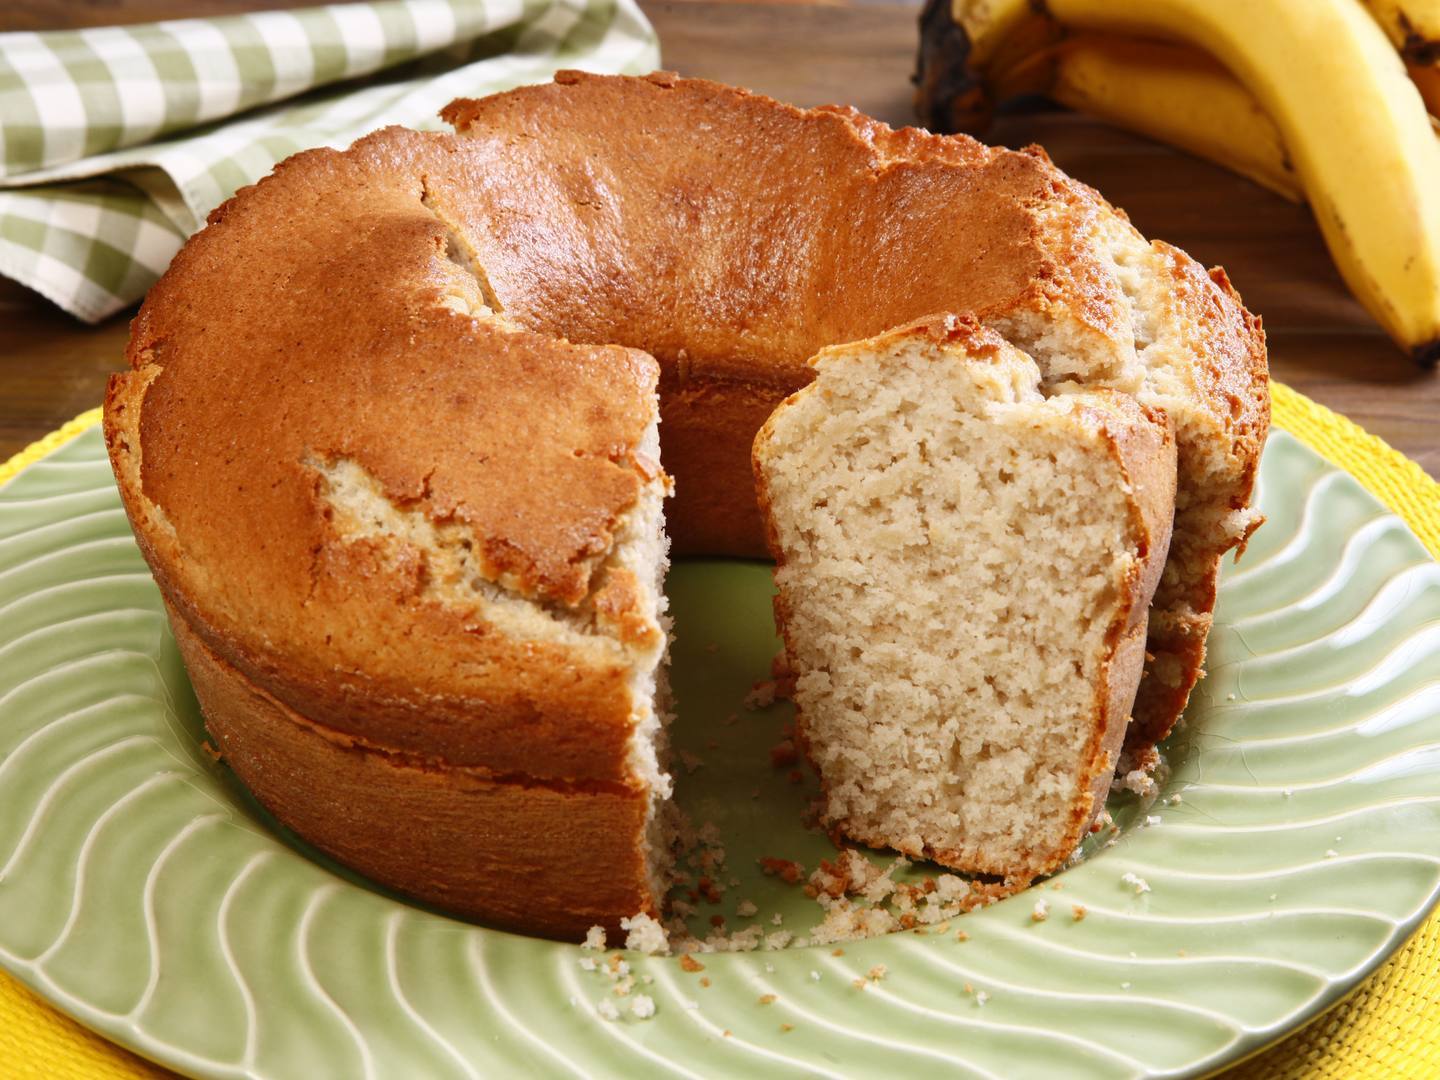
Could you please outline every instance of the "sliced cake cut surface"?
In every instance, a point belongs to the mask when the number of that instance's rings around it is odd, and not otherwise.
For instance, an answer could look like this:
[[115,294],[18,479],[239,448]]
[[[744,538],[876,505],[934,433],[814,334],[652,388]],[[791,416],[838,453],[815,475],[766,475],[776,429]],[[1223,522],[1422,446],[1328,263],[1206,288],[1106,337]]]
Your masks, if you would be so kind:
[[1024,883],[1061,865],[1104,802],[1143,666],[1147,612],[1168,547],[1175,483],[1175,445],[1168,418],[1114,391],[1042,394],[1040,370],[1030,357],[970,320],[948,316],[928,319],[869,340],[823,350],[814,361],[816,380],[779,407],[754,442],[755,474],[776,563],[777,616],[793,673],[798,732],[823,781],[825,821],[853,840]]

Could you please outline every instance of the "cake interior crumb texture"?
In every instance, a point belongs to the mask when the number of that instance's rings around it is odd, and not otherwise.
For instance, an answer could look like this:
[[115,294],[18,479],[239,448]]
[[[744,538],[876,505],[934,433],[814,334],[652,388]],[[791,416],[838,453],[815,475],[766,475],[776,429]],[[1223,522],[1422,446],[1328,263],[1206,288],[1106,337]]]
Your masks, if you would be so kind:
[[[674,825],[669,811],[674,782],[666,769],[671,702],[667,665],[670,622],[663,586],[670,559],[663,510],[667,481],[658,468],[648,469],[652,477],[641,487],[635,504],[615,523],[613,544],[593,562],[587,596],[575,607],[520,594],[481,562],[483,544],[470,528],[454,518],[437,521],[419,509],[399,505],[386,496],[378,480],[352,459],[307,460],[306,464],[321,477],[320,490],[335,528],[348,541],[381,544],[396,562],[421,556],[427,569],[423,579],[429,598],[442,605],[478,612],[488,624],[520,640],[561,644],[599,665],[614,664],[627,669],[632,726],[626,756],[632,783],[647,793],[646,826],[639,840],[648,873],[652,911],[659,912],[668,886]],[[607,576],[618,571],[634,582],[638,595],[638,623],[661,633],[628,634],[608,625],[596,601],[604,592]],[[652,418],[633,456],[651,463],[659,463],[658,399],[651,398]]]
[[1007,345],[978,356],[918,336],[887,337],[824,351],[816,360],[817,380],[778,411],[757,440],[757,460],[779,560],[776,578],[802,736],[823,780],[826,818],[854,839],[977,872],[1028,875],[1070,853],[1093,813],[1091,790],[1102,761],[1096,727],[1117,628],[1128,618],[1139,555],[1126,478],[1092,413],[1107,406],[1105,395],[1043,393],[1040,370],[1029,356]]

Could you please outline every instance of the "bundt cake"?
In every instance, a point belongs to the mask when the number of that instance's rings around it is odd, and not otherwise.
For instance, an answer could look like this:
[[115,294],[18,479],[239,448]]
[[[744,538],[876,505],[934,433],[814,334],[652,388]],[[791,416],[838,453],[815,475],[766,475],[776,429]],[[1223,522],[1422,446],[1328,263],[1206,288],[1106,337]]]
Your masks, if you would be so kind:
[[1165,560],[1174,508],[1175,446],[1169,418],[1116,391],[1077,391],[1063,383],[1047,397],[1036,362],[973,321],[945,315],[862,341],[823,349],[813,361],[816,380],[780,404],[753,444],[757,491],[776,565],[776,620],[785,641],[798,736],[821,775],[824,821],[852,840],[1023,884],[1062,865],[1105,803],[1142,669],[1149,604]]
[[502,925],[567,937],[660,904],[664,625],[656,409],[675,497],[665,517],[679,552],[762,553],[750,444],[776,404],[811,380],[811,355],[940,312],[970,312],[1033,357],[1045,388],[1113,388],[1173,417],[1179,455],[1176,540],[1157,594],[1138,727],[1153,738],[1169,728],[1199,670],[1220,554],[1241,540],[1266,417],[1263,338],[1222,277],[1139,235],[1095,193],[1059,173],[1039,151],[1016,152],[879,125],[848,109],[802,110],[702,80],[565,74],[546,84],[447,107],[454,133],[384,129],[343,150],[305,151],[216,210],[151,292],[133,325],[126,371],[107,394],[106,435],[125,505],[166,600],[211,731],[236,772],[282,822],[364,873],[423,899]]

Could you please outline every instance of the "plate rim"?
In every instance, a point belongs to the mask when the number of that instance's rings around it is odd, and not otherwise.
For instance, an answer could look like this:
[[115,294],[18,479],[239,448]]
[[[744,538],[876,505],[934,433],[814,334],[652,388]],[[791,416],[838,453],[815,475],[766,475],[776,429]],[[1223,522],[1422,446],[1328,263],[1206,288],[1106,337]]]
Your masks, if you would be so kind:
[[[1284,1020],[1262,1028],[1251,1029],[1217,1053],[1224,1056],[1196,1061],[1184,1070],[1166,1075],[1209,1076],[1243,1062],[1299,1031],[1338,1006],[1363,986],[1375,971],[1407,944],[1418,932],[1440,898],[1440,878],[1434,879],[1419,905],[1406,918],[1394,923],[1382,946],[1371,951],[1364,961],[1343,976],[1329,981],[1321,991]],[[76,998],[37,968],[15,959],[7,948],[0,946],[0,966],[46,1001],[101,1036],[162,1066],[195,1070],[197,1060],[202,1062],[196,1075],[235,1075],[205,1071],[204,1062],[173,1043],[155,1040],[137,1026],[115,1024],[109,1015]],[[1274,434],[1293,441],[1303,452],[1319,460],[1325,467],[1349,478],[1378,509],[1400,521],[1419,545],[1425,546],[1404,517],[1384,505],[1377,495],[1351,472],[1331,460],[1303,438],[1277,427]],[[70,434],[59,446],[51,446],[37,458],[43,461],[74,440],[95,430],[93,421]],[[31,466],[27,465],[0,483],[0,493]],[[506,933],[486,928],[487,935]]]

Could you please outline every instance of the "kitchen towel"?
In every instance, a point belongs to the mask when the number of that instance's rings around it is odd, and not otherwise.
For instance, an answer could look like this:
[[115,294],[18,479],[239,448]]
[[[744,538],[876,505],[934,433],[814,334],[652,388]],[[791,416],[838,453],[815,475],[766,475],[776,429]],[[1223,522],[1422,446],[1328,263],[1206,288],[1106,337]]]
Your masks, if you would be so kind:
[[96,322],[140,299],[211,210],[294,152],[316,146],[344,147],[361,135],[388,124],[438,129],[438,109],[456,97],[476,97],[547,79],[559,68],[640,75],[660,67],[656,37],[633,0],[387,0],[127,26],[37,33],[0,33],[0,271],[87,322]]

